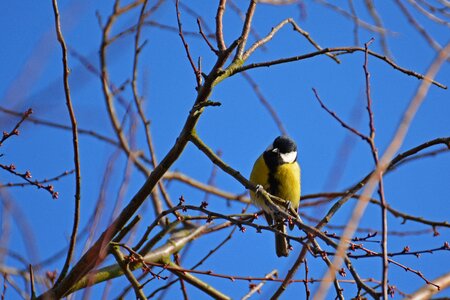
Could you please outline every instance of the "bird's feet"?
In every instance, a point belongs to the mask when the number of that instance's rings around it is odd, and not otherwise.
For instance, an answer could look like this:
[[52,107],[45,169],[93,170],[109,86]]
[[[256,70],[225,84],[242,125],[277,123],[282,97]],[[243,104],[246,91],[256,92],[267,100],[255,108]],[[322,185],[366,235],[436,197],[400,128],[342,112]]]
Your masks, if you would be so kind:
[[262,192],[264,189],[262,185],[258,184],[257,186],[256,184],[256,193],[258,194],[262,193]]

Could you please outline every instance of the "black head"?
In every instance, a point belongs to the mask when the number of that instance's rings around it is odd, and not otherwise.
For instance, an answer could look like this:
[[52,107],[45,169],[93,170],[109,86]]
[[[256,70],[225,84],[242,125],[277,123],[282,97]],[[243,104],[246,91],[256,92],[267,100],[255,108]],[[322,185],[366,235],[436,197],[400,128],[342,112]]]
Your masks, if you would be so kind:
[[296,144],[293,140],[286,136],[278,136],[274,141],[266,150],[264,153],[264,159],[269,168],[269,169],[273,169],[280,165],[288,163],[294,163],[297,159],[297,148]]
[[295,142],[293,140],[286,136],[280,136],[276,138],[273,143],[272,146],[273,149],[278,148],[280,153],[285,154],[298,151],[297,150],[297,147]]

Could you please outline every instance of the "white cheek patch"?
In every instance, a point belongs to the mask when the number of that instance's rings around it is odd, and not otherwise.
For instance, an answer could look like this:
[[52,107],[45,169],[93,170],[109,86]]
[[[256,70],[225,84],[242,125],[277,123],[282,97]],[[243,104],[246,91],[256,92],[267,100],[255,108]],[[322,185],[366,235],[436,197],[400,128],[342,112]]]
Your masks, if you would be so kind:
[[285,163],[291,163],[295,162],[297,157],[297,152],[295,151],[291,151],[293,152],[285,153],[280,153],[280,156],[284,164]]

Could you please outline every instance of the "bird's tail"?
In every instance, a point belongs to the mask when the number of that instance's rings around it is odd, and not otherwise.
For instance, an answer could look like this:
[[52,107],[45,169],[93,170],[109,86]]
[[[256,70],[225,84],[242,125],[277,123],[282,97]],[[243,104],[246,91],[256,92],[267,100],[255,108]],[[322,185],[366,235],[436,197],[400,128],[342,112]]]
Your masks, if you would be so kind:
[[[286,237],[280,234],[275,234],[276,252],[277,256],[280,257],[282,256],[287,257],[289,253],[289,245],[287,240]],[[286,227],[283,221],[279,220],[276,224],[276,229],[282,233],[286,233]]]

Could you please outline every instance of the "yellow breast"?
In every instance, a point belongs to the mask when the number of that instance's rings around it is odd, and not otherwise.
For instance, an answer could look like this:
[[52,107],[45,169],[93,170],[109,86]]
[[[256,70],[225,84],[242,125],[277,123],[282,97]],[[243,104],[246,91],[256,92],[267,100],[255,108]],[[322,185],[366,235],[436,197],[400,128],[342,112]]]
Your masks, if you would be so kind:
[[[269,182],[269,170],[264,161],[263,154],[256,161],[250,176],[250,179],[253,183],[261,185],[266,190],[276,196],[291,202],[292,207],[297,210],[299,203],[301,190],[300,179],[300,168],[297,162],[289,164],[283,164],[277,167],[271,175],[275,180],[277,187],[273,187]],[[264,204],[263,200],[256,196],[254,192],[250,192],[252,201],[258,206],[266,211],[270,211]]]

